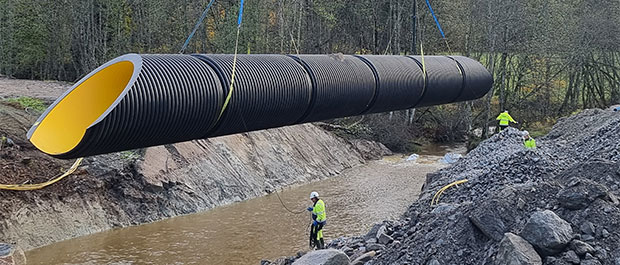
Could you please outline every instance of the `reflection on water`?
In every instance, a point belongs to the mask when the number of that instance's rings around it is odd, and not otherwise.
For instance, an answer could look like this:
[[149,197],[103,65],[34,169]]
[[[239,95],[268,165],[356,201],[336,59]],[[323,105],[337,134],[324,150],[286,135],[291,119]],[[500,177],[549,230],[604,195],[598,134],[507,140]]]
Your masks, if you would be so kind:
[[[118,229],[57,243],[27,252],[29,264],[258,264],[262,258],[272,259],[280,256],[291,255],[300,250],[307,250],[308,241],[307,230],[310,218],[309,213],[295,215],[288,212],[283,208],[275,194],[217,208],[206,212],[179,217],[140,226]],[[374,222],[398,218],[418,195],[426,174],[434,171],[443,166],[436,162],[441,156],[422,155],[417,163],[405,162],[403,157],[394,156],[349,170],[337,177],[283,190],[279,195],[291,210],[302,211],[311,204],[308,197],[312,190],[318,191],[326,203],[328,222],[324,232],[327,240],[341,236],[364,234]]]

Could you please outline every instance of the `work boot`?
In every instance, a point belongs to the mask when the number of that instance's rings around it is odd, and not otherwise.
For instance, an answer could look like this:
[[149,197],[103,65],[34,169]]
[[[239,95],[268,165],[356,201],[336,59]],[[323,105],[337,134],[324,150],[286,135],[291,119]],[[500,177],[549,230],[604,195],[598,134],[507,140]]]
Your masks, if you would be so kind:
[[323,249],[325,248],[324,239],[322,238],[318,240],[318,249]]

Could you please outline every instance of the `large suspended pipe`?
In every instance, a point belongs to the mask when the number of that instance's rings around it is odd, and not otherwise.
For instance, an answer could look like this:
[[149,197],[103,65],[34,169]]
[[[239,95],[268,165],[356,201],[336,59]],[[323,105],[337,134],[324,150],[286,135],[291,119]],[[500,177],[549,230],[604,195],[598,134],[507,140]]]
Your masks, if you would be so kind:
[[129,54],[117,58],[101,66],[83,78],[54,102],[29,130],[28,137],[35,146],[47,154],[60,158],[73,158],[178,142],[361,114],[391,111],[477,99],[486,94],[492,85],[491,74],[479,63],[466,57],[428,56],[422,58],[414,56],[334,55],[238,55],[234,87],[228,105],[224,103],[229,93],[233,60],[233,55],[145,55]]

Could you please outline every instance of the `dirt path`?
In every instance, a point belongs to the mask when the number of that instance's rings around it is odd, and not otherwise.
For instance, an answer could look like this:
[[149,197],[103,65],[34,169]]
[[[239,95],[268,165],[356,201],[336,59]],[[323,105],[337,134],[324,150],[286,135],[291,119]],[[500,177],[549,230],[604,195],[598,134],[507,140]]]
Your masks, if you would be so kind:
[[24,96],[43,99],[47,101],[53,101],[65,91],[70,88],[72,84],[66,82],[54,81],[39,81],[33,80],[11,79],[0,76],[0,98],[3,98]]

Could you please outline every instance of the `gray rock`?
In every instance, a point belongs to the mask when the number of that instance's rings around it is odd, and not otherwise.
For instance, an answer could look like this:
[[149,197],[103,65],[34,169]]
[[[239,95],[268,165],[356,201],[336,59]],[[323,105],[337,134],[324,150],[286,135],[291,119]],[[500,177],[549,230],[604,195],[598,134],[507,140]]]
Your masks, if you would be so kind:
[[442,265],[435,259],[433,259],[431,260],[426,264],[429,265]]
[[589,244],[579,240],[572,240],[570,244],[570,248],[574,250],[577,255],[582,256],[587,255],[585,254],[589,253],[591,254],[595,252],[595,249],[590,245]]
[[386,245],[395,240],[390,236],[384,233],[383,233],[379,235],[378,238],[379,243],[382,244]]
[[373,258],[376,254],[376,252],[374,251],[369,251],[351,262],[351,265],[362,265],[364,264]]
[[580,238],[584,241],[591,241],[595,239],[592,235],[584,235]]
[[575,183],[574,186],[568,188],[562,191],[558,195],[558,200],[561,206],[567,209],[575,210],[582,209],[587,207],[595,200],[599,198],[604,198],[607,194],[608,190],[609,189],[595,182],[590,181],[588,180],[581,179],[577,180],[570,180]]
[[378,241],[379,239],[380,238],[381,234],[387,234],[387,227],[384,225],[382,225],[378,230],[375,236]]
[[614,265],[620,265],[620,257],[619,257],[615,259]]
[[569,223],[562,219],[549,209],[541,212],[535,212],[530,218],[521,232],[521,236],[536,248],[539,253],[544,256],[553,255],[561,252],[571,240],[573,232]]
[[496,260],[496,264],[501,265],[541,265],[542,261],[539,255],[534,249],[532,245],[522,238],[514,234],[510,233],[505,233],[503,238],[500,243]]
[[342,248],[344,249],[340,249],[346,254],[350,257],[352,255],[353,255],[355,250],[353,248],[347,247]]
[[330,249],[326,249],[320,250],[310,252],[300,258],[293,263],[293,265],[348,265],[350,261],[347,255],[343,252],[338,250]]
[[454,205],[450,204],[441,204],[435,208],[430,212],[434,214],[439,214],[449,212],[455,209],[456,208]]
[[581,223],[580,229],[583,234],[592,235],[594,235],[595,231],[595,227],[594,226],[591,222],[587,221],[582,224]]
[[604,261],[608,260],[609,258],[607,251],[603,248],[599,246],[597,246],[596,248],[595,246],[595,251],[594,256],[598,259]]
[[369,244],[367,247],[367,248],[369,251],[373,251],[384,250],[385,248],[385,246],[380,244]]
[[562,259],[573,264],[578,264],[580,263],[580,259],[576,253],[573,251],[571,250],[566,252],[562,255]]
[[366,247],[362,247],[358,249],[354,252],[354,254],[350,256],[350,260],[354,260],[361,256],[365,253],[366,253],[367,249]]
[[596,259],[587,259],[589,260],[585,260],[581,261],[580,265],[602,265],[600,261]]
[[501,241],[503,238],[506,231],[505,225],[501,218],[499,217],[491,211],[485,211],[480,214],[474,215],[469,217],[469,220],[479,229],[480,229],[485,236],[496,241]]
[[609,199],[615,206],[619,206],[620,204],[620,199],[617,198],[614,194],[610,192],[609,194],[608,192]]
[[382,226],[382,224],[374,224],[372,228],[370,230],[364,237],[364,239],[366,242],[371,239],[376,238],[376,236],[378,231]]
[[609,231],[607,229],[603,229],[602,232],[602,237],[605,238],[609,237],[610,235]]

